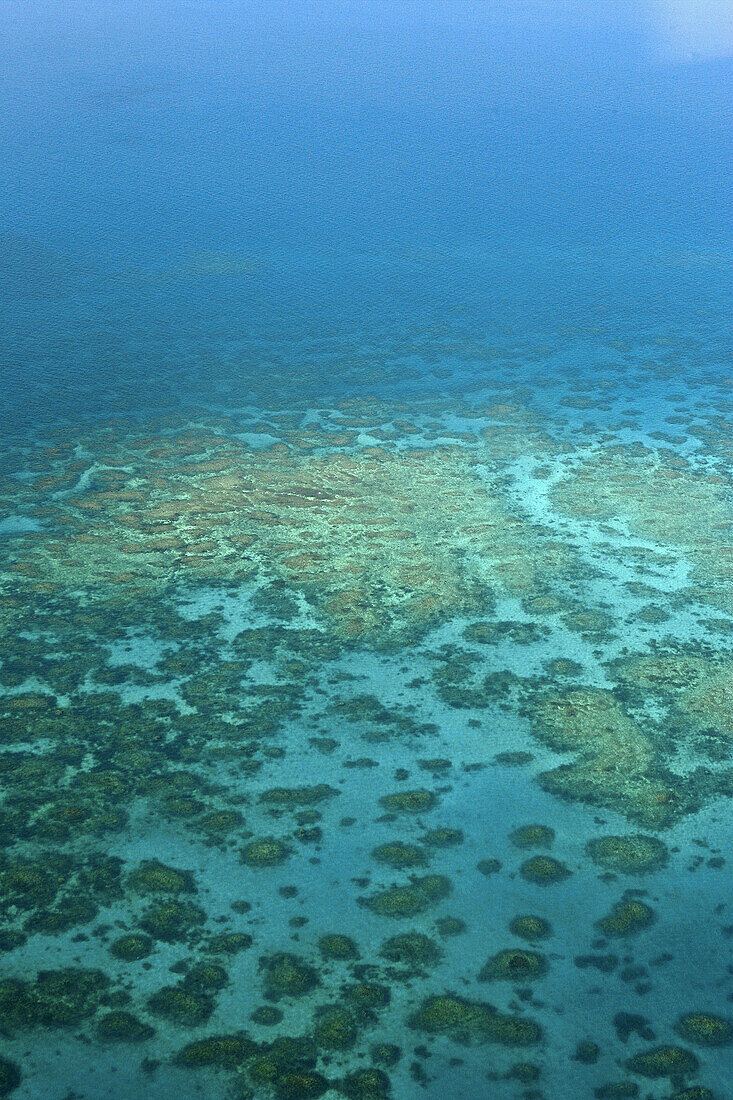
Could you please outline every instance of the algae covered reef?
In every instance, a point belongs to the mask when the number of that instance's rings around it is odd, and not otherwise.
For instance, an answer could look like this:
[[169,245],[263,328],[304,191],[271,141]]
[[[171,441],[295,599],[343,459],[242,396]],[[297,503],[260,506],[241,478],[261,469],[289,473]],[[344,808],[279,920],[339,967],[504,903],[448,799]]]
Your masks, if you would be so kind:
[[[595,1096],[725,1096],[724,1072],[733,1030],[724,954],[731,936],[724,819],[733,789],[733,622],[726,617],[733,505],[725,429],[691,432],[697,446],[628,445],[508,391],[470,402],[426,396],[413,402],[346,400],[301,415],[272,408],[235,416],[208,410],[76,427],[52,426],[7,454],[0,496],[7,514],[26,518],[0,545],[2,777],[0,828],[2,1095],[39,1096],[51,1072],[77,1088],[71,1050],[102,1096],[120,1088],[216,1097],[438,1097],[450,1072],[467,1095],[556,1097],[562,1073]],[[704,942],[687,931],[689,920],[706,925]],[[679,398],[669,419],[689,423]]]

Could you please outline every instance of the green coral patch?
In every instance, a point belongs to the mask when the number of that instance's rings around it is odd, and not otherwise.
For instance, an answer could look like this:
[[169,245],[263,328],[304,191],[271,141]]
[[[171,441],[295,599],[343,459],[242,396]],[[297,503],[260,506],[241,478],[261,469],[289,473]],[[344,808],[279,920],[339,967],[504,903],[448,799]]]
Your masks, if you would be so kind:
[[655,913],[650,907],[640,900],[627,898],[615,904],[608,915],[602,918],[598,923],[599,930],[606,936],[618,937],[632,935],[645,930],[655,922]]
[[117,1010],[107,1014],[100,1019],[97,1026],[97,1035],[103,1041],[136,1043],[144,1041],[153,1037],[155,1033],[154,1029],[129,1012],[121,1010]]
[[505,949],[492,956],[481,969],[478,975],[478,981],[485,982],[503,980],[507,980],[520,982],[531,981],[544,976],[548,970],[548,962],[544,956],[534,951],[519,949]]
[[547,939],[552,933],[552,927],[548,921],[538,915],[521,915],[512,919],[509,925],[509,929],[515,936],[528,941]]
[[379,800],[381,805],[390,812],[419,814],[430,811],[437,805],[437,794],[425,788],[418,788],[413,790],[401,791],[384,796]]
[[594,863],[614,872],[633,875],[653,872],[666,865],[669,853],[666,845],[659,838],[636,834],[618,836],[612,835],[591,839],[586,846],[586,851]]
[[231,1035],[222,1035],[198,1040],[188,1044],[179,1051],[175,1058],[176,1063],[187,1068],[204,1068],[214,1066],[233,1069],[242,1064],[255,1055],[259,1048],[244,1032]]
[[650,1079],[667,1078],[674,1080],[695,1073],[699,1067],[699,1061],[693,1053],[677,1046],[671,1045],[662,1045],[638,1053],[626,1061],[627,1068],[634,1073]]
[[412,1028],[434,1034],[445,1034],[459,1042],[496,1042],[508,1046],[524,1046],[538,1044],[542,1038],[542,1029],[536,1022],[528,1018],[501,1013],[493,1006],[487,1003],[471,1001],[451,993],[428,997],[409,1021]]
[[283,841],[270,837],[255,839],[249,843],[242,849],[241,858],[246,865],[253,868],[264,868],[276,866],[285,862],[290,854],[290,849]]
[[733,1041],[733,1021],[714,1014],[703,1012],[690,1012],[680,1017],[675,1026],[677,1033],[686,1041],[695,1043],[702,1046],[718,1047],[730,1045]]
[[429,875],[414,879],[406,885],[396,885],[360,900],[361,904],[380,916],[400,918],[407,918],[419,915],[449,895],[451,888],[450,881],[443,875]]
[[511,833],[509,838],[513,845],[521,849],[548,848],[552,846],[555,838],[555,831],[548,826],[540,824],[528,824],[518,828]]
[[549,886],[562,882],[570,876],[571,872],[564,863],[552,857],[544,855],[540,855],[529,858],[521,864],[520,873],[527,881],[540,886]]
[[22,1079],[22,1075],[20,1067],[15,1063],[4,1057],[0,1057],[0,1097],[8,1096],[20,1086]]
[[193,877],[190,872],[177,870],[157,860],[149,860],[142,863],[129,877],[129,884],[132,890],[142,894],[159,893],[174,894],[191,893],[196,892]]
[[434,967],[440,961],[442,954],[440,947],[424,933],[412,931],[395,935],[385,940],[379,953],[390,962],[398,963],[412,970],[420,971]]
[[316,970],[295,954],[286,952],[281,952],[260,961],[260,967],[264,974],[264,988],[268,997],[275,999],[286,996],[295,997],[310,993],[321,983]]
[[407,843],[403,841],[390,841],[378,846],[372,850],[372,855],[378,862],[386,864],[396,870],[407,869],[425,864],[427,860],[425,851],[417,845]]

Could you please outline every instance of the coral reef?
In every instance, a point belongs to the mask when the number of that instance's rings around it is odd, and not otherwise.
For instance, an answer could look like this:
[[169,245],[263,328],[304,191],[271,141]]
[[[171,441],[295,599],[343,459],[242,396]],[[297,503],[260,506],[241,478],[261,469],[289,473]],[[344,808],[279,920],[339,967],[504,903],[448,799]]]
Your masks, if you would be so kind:
[[370,1053],[373,1061],[387,1066],[391,1067],[397,1064],[401,1057],[401,1051],[399,1047],[394,1044],[386,1043],[379,1043],[372,1046]]
[[612,906],[610,913],[598,921],[598,927],[605,936],[612,937],[621,937],[635,934],[648,928],[655,920],[655,913],[648,905],[636,898],[626,898]]
[[358,1032],[355,1018],[350,1010],[339,1005],[334,1005],[317,1009],[314,1019],[313,1039],[318,1047],[327,1050],[336,1050],[343,1051],[351,1049],[355,1044]]
[[521,915],[512,919],[509,926],[511,932],[518,937],[528,941],[534,941],[548,938],[552,933],[552,929],[550,923],[542,917],[535,915]]
[[151,1038],[155,1033],[154,1029],[140,1020],[130,1012],[118,1010],[109,1013],[100,1018],[97,1027],[97,1035],[102,1041],[137,1043]]
[[131,889],[140,894],[162,893],[177,895],[183,893],[195,893],[195,887],[191,873],[179,871],[164,864],[157,860],[149,860],[144,862],[129,877],[129,885]]
[[183,942],[199,937],[206,918],[205,910],[192,903],[185,903],[174,901],[162,901],[154,903],[143,911],[140,922],[141,926],[153,939],[169,943]]
[[111,954],[117,958],[129,962],[138,961],[149,956],[153,949],[153,941],[150,936],[139,933],[130,933],[120,937],[113,942],[110,948]]
[[167,986],[160,989],[148,999],[147,1005],[151,1013],[182,1026],[194,1027],[208,1021],[215,1007],[214,997],[184,981],[176,986]]
[[276,838],[268,837],[251,841],[243,849],[241,853],[241,860],[251,868],[261,868],[275,866],[286,861],[291,851],[286,844]]
[[478,980],[482,982],[505,980],[520,982],[531,981],[541,977],[548,972],[548,964],[546,958],[542,955],[534,951],[519,949],[505,949],[492,956],[479,971]]
[[[240,581],[263,570],[286,600],[289,589],[303,591],[342,640],[391,644],[416,637],[440,619],[490,603],[489,585],[524,593],[541,573],[553,574],[567,563],[569,553],[510,516],[500,496],[476,476],[473,457],[460,446],[436,445],[429,449],[353,451],[303,455],[284,445],[254,450],[235,437],[181,423],[157,436],[104,435],[84,441],[97,455],[96,477],[84,490],[51,498],[59,534],[28,549],[23,564],[8,572],[11,578],[43,576],[50,585],[114,585],[122,578],[139,587],[164,587],[184,572],[192,582]],[[464,551],[460,561],[452,551],[457,543]],[[333,446],[327,432],[322,444]]]
[[303,1069],[288,1071],[277,1077],[274,1083],[274,1090],[277,1100],[308,1100],[322,1096],[330,1087],[328,1080],[320,1073]]
[[618,873],[634,875],[652,872],[666,865],[668,858],[668,848],[659,838],[637,834],[623,836],[609,835],[592,839],[586,844],[586,852],[594,862],[608,870]]
[[301,996],[314,990],[320,983],[318,972],[293,953],[282,952],[260,960],[260,967],[264,972],[264,986],[267,997],[276,1000],[285,996]]
[[375,982],[362,981],[346,987],[344,993],[347,1000],[359,1011],[364,1012],[385,1007],[390,1003],[391,995],[389,987]]
[[731,602],[731,567],[724,535],[731,521],[730,495],[725,482],[710,473],[702,473],[679,455],[650,448],[629,445],[604,447],[586,458],[573,474],[553,486],[550,495],[553,505],[564,513],[600,521],[623,517],[632,532],[645,540],[675,549],[683,548],[694,564],[693,580],[704,601],[729,612],[733,609]]
[[382,1071],[374,1067],[364,1067],[347,1076],[340,1085],[340,1090],[348,1100],[387,1100],[391,1093],[391,1083],[389,1077]]
[[685,1041],[711,1047],[724,1046],[733,1043],[733,1024],[730,1020],[711,1013],[699,1012],[690,1012],[680,1017],[675,1026],[675,1030]]
[[514,846],[521,849],[548,848],[552,846],[555,836],[554,830],[548,826],[540,824],[529,824],[518,828],[510,834],[510,840]]
[[462,919],[451,916],[436,919],[435,926],[437,931],[441,937],[449,937],[462,934],[466,931],[466,924]]
[[412,971],[419,971],[429,969],[437,964],[440,960],[442,953],[438,945],[423,933],[414,931],[398,934],[384,941],[380,950],[380,954],[389,961],[398,963]]
[[352,938],[342,933],[331,933],[321,937],[318,942],[318,950],[324,959],[347,961],[357,959],[359,955],[358,947]]
[[[609,980],[640,996],[651,989],[648,1021],[632,1012],[613,1015],[615,1049],[567,1009],[567,1063],[588,1092],[604,1079],[585,1069],[621,1052],[630,1073],[677,1097],[707,1096],[686,1081],[697,1069],[697,1055],[674,1045],[639,1050],[666,1024],[650,1006],[666,975],[679,970],[671,955],[632,956],[624,939],[671,918],[631,890],[589,931],[594,954],[573,956],[558,928],[552,975],[538,947],[554,933],[534,886],[561,884],[574,872],[576,885],[604,898],[615,876],[650,874],[666,866],[671,849],[655,836],[604,819],[603,808],[621,813],[650,833],[674,824],[714,795],[733,791],[730,775],[721,766],[733,743],[732,663],[723,643],[716,648],[697,640],[710,613],[687,605],[694,595],[727,607],[723,584],[731,579],[730,556],[723,547],[730,488],[664,454],[655,470],[645,449],[570,453],[571,443],[525,435],[531,416],[508,406],[456,443],[445,444],[445,425],[370,404],[308,413],[308,427],[291,411],[259,427],[269,441],[255,447],[232,421],[200,409],[194,419],[104,425],[57,452],[30,454],[37,467],[7,481],[6,503],[38,517],[40,530],[0,541],[0,948],[7,975],[0,984],[4,1032],[26,1044],[28,1028],[70,1027],[102,1057],[173,1058],[179,1070],[222,1070],[234,1075],[221,1085],[242,1094],[280,1098],[391,1095],[390,1073],[403,1051],[391,1041],[410,1015],[415,1060],[394,1073],[431,1083],[429,1036],[516,1049],[541,1043],[554,1007],[534,997],[575,961],[583,984],[600,991]],[[494,802],[503,782],[520,796],[533,761],[519,717],[542,746],[535,746],[542,788],[597,809],[569,808],[602,834],[587,842],[586,856],[603,874],[577,864],[576,837],[532,820],[545,798]],[[618,531],[580,560],[578,529],[534,520],[524,477],[545,479],[550,498],[575,518],[627,517],[634,530],[660,539],[661,549],[625,546]],[[554,1069],[499,1051],[485,1066],[485,1051],[475,1053],[500,1089],[523,1089],[528,1100],[548,1090]],[[464,964],[481,930],[469,905],[480,895],[493,953],[475,978],[493,985],[497,1006],[446,991],[437,983],[444,970],[465,983],[483,959]],[[699,1052],[731,1042],[731,1022],[706,1011],[688,1011],[674,1025],[679,1041]],[[680,530],[669,503],[683,483],[714,510],[703,536]],[[64,959],[108,959],[110,974],[74,965],[34,976],[27,960],[51,949]],[[649,479],[661,495],[663,517],[648,516],[617,489]],[[691,552],[693,588],[674,592],[657,580],[682,550]],[[718,839],[700,836],[690,867],[703,877],[723,865]],[[636,1081],[609,1081],[594,1088],[597,1097],[640,1095]],[[610,562],[639,577],[621,584],[618,605],[596,594],[614,588]],[[545,472],[505,468],[542,445]],[[20,1070],[0,1059],[0,1096],[18,1088]],[[692,640],[678,642],[665,634],[681,609]],[[456,800],[490,792],[475,820]],[[591,500],[597,468],[619,479]],[[496,952],[502,925],[521,943]],[[441,916],[454,876],[456,916]],[[350,926],[348,914],[356,897],[363,910]],[[334,856],[344,854],[344,873],[334,873]],[[545,748],[567,754],[559,768]]]
[[259,1048],[244,1032],[233,1035],[216,1036],[191,1042],[178,1052],[175,1059],[178,1064],[190,1068],[198,1068],[217,1066],[232,1069],[240,1065],[256,1054]]
[[0,1096],[8,1096],[19,1087],[22,1079],[22,1075],[20,1067],[15,1063],[8,1059],[0,1056]]
[[424,864],[428,861],[424,851],[420,846],[400,841],[389,841],[373,849],[372,856],[378,861],[386,864],[396,870],[407,869]]
[[543,788],[559,796],[617,810],[647,827],[658,828],[670,825],[680,814],[690,810],[690,797],[683,782],[666,773],[661,755],[650,729],[644,728],[628,714],[610,692],[583,688],[574,690],[547,700],[533,711],[535,734],[557,751],[578,753],[577,760],[541,774],[540,781]]
[[262,1026],[276,1026],[283,1020],[284,1014],[281,1010],[271,1005],[263,1005],[255,1009],[250,1015],[250,1020]]
[[56,970],[40,971],[33,982],[10,979],[0,980],[0,1012],[5,1030],[11,1034],[18,1029],[40,1026],[56,1027],[76,1024],[94,1015],[102,1002],[110,985],[110,978],[100,970],[69,967]]
[[626,1064],[630,1071],[641,1076],[652,1079],[661,1078],[669,1078],[675,1083],[685,1077],[696,1072],[699,1067],[699,1062],[695,1055],[685,1049],[671,1045],[662,1045],[638,1053],[629,1059]]
[[424,843],[433,848],[448,848],[463,843],[464,839],[464,834],[462,830],[448,827],[439,827],[427,831],[424,836]]
[[410,883],[399,886],[395,885],[363,899],[359,899],[362,904],[378,915],[387,917],[406,918],[418,915],[449,895],[451,886],[447,877],[440,875],[427,875],[411,879]]
[[379,801],[386,810],[394,812],[421,813],[432,810],[438,801],[435,793],[424,788],[396,792],[382,797]]
[[542,1039],[542,1031],[538,1024],[532,1020],[524,1017],[505,1015],[489,1004],[471,1001],[451,993],[428,997],[410,1020],[410,1027],[435,1034],[445,1034],[459,1042],[496,1042],[509,1046],[533,1045]]
[[571,873],[564,863],[550,856],[539,855],[530,858],[522,863],[520,870],[522,877],[533,884],[541,886],[549,886],[563,881],[569,877]]

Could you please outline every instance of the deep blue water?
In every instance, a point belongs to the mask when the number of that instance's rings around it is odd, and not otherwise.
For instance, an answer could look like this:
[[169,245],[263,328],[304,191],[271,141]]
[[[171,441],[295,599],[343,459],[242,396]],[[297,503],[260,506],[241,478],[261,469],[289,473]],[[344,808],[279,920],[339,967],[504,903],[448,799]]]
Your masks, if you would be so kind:
[[[3,804],[0,808],[0,1095],[53,1100],[141,1097],[525,1097],[733,1098],[730,813],[733,790],[733,424],[730,365],[732,8],[729,0],[471,2],[467,0],[156,0],[5,0],[0,7],[0,442],[0,599]],[[598,836],[624,836],[658,854],[644,866],[592,855]],[[314,988],[277,990],[268,968],[285,951],[311,970]],[[428,999],[451,992],[472,1002],[460,1020],[426,1024]],[[417,889],[414,911],[385,917],[374,898],[393,884]],[[554,856],[570,874],[541,886],[521,866],[536,851]],[[157,926],[146,906],[182,903],[200,906],[179,928]],[[354,938],[360,958],[330,959],[320,938],[336,930]],[[285,847],[269,866],[253,867],[246,845],[275,836]],[[508,926],[520,914],[544,917],[553,934],[527,941]],[[196,1048],[185,1065],[186,1043],[245,1032],[254,1047]],[[364,981],[380,983],[388,1006],[360,1006],[348,990]],[[114,945],[123,934],[151,936],[143,957],[126,957]],[[427,899],[415,876],[443,874],[446,897]],[[379,845],[413,844],[412,862],[384,862]],[[216,953],[217,931],[246,935],[239,954]],[[428,803],[393,809],[392,793],[430,791]],[[513,831],[531,823],[555,831],[523,844]],[[324,1007],[338,1005],[340,1031],[319,1029]],[[511,1044],[481,1013],[508,1013]],[[303,1040],[297,1054],[273,1055],[284,1036]],[[251,1015],[265,1003],[282,1014],[270,1024]],[[410,949],[388,937],[416,933]]]
[[[150,403],[155,407],[163,373],[183,380],[229,368],[243,341],[279,340],[289,358],[295,333],[359,343],[363,336],[410,341],[409,325],[476,331],[482,339],[521,338],[584,325],[637,336],[658,322],[682,336],[701,323],[716,331],[724,321],[729,289],[729,5],[716,4],[674,32],[674,5],[632,5],[416,3],[276,3],[4,4],[0,180],[4,259],[2,272],[12,397],[16,374],[23,399],[29,376],[64,375],[53,387],[60,398],[71,390],[80,369],[93,378],[145,373]],[[330,386],[333,373],[316,352],[308,371]]]

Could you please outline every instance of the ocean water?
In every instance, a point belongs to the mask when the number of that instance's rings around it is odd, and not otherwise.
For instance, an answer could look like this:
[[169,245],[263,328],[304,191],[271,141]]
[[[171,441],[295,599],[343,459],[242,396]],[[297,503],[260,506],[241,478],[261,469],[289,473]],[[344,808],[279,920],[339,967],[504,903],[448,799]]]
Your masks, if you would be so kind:
[[0,624],[0,1095],[20,1100],[310,1100],[733,1099],[733,425],[730,359],[732,10],[729,0],[643,3],[293,0],[5,1],[0,7]]

